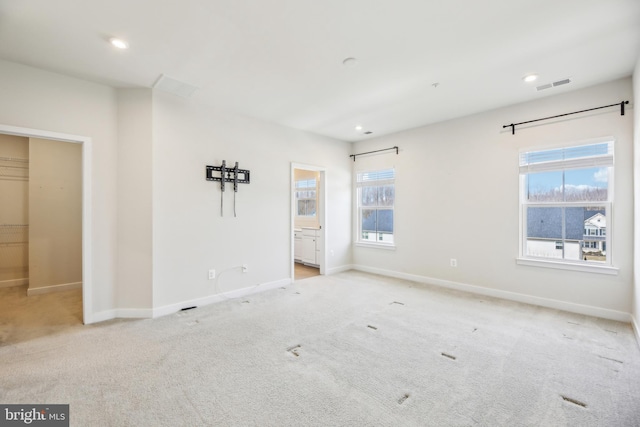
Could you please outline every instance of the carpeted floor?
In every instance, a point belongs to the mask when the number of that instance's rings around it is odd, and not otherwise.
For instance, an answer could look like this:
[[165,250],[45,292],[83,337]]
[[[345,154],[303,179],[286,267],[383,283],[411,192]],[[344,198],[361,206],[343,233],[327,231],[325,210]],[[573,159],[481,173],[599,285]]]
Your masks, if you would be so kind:
[[27,285],[0,289],[0,346],[25,341],[44,336],[65,332],[71,327],[82,327],[82,293],[81,289],[27,296]]
[[151,320],[122,320],[69,329],[65,332],[0,347],[0,403],[70,403],[71,426],[176,426],[180,425],[269,426],[640,426],[640,354],[631,325],[452,291],[352,271],[335,275],[311,277],[291,286]]

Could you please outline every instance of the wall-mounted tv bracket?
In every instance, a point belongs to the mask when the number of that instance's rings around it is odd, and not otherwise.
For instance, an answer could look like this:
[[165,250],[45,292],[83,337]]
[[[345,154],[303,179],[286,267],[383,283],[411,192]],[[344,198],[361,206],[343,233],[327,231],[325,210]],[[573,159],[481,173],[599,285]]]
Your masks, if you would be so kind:
[[[234,195],[234,217],[236,217],[236,194],[238,191],[238,184],[250,184],[250,171],[248,170],[238,168],[238,162],[235,162],[235,168],[227,168],[225,159],[223,160],[221,166],[206,166],[206,181],[215,181],[220,182],[221,190],[221,216],[224,216],[223,205],[225,186],[225,182],[233,183]],[[214,176],[214,172],[219,172],[220,176]]]

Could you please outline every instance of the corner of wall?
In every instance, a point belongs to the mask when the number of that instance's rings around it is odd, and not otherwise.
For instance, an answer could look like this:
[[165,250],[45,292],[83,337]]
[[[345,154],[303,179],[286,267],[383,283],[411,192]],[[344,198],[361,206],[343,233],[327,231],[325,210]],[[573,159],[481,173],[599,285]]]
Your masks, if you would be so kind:
[[152,89],[117,89],[118,109],[118,156],[117,161],[118,191],[117,200],[118,258],[116,290],[117,315],[123,317],[139,317],[147,314],[130,313],[122,315],[122,310],[129,310],[133,307],[142,307],[142,310],[151,310],[152,306],[152,150]]
[[633,147],[633,166],[634,188],[634,212],[633,216],[634,230],[633,279],[632,294],[632,317],[634,329],[636,333],[636,337],[640,346],[640,332],[636,318],[640,318],[640,109],[635,106],[636,100],[640,99],[640,56],[637,61],[633,75],[633,106],[634,124]]
[[631,315],[631,318],[632,328],[634,331],[637,343],[639,348],[640,348],[640,326],[634,315]]

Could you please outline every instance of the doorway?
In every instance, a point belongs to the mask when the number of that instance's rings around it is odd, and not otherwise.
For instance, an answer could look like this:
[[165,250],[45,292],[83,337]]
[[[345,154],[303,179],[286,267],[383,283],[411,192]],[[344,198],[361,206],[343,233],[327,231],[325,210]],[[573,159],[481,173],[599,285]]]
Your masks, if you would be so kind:
[[[52,181],[39,167],[28,175],[27,185],[36,185],[30,192],[36,195],[39,191],[43,201],[56,199],[52,196],[57,196],[57,207],[49,207],[27,199],[27,213],[31,207],[35,218],[37,217],[38,226],[31,226],[29,217],[21,224],[26,231],[29,241],[34,245],[27,245],[21,252],[21,264],[32,255],[39,261],[33,265],[33,270],[19,279],[27,279],[6,286],[5,290],[14,285],[24,286],[32,302],[39,307],[54,305],[59,309],[59,303],[46,301],[62,300],[76,304],[73,309],[63,310],[66,320],[62,323],[92,323],[91,236],[91,139],[86,137],[5,125],[0,125],[0,135],[25,138],[28,142],[31,150],[31,141],[38,146],[35,157],[28,156],[27,166],[35,166],[30,161],[39,158],[37,163],[50,156],[58,149],[72,154],[75,183],[71,184],[68,177],[61,173]],[[62,224],[63,231],[74,238],[72,243],[59,244],[45,234],[57,228]],[[58,208],[66,202],[60,202],[72,193],[75,198],[73,213],[66,213]],[[62,269],[57,269],[52,280],[41,281],[37,273],[46,273],[47,269],[65,264]],[[74,262],[67,262],[56,258],[59,252],[65,252],[74,256]],[[62,223],[54,224],[47,222],[57,217],[63,216]],[[60,170],[60,163],[51,167],[51,171],[55,172]],[[34,285],[33,289],[28,289],[32,278]]]
[[326,265],[326,214],[327,210],[326,197],[326,168],[316,166],[292,163],[291,168],[291,226],[290,230],[291,242],[291,273],[292,281],[300,280],[318,275],[325,274]]
[[0,134],[0,291],[0,324],[0,341],[7,343],[25,340],[82,323],[82,147],[77,144],[46,139]]

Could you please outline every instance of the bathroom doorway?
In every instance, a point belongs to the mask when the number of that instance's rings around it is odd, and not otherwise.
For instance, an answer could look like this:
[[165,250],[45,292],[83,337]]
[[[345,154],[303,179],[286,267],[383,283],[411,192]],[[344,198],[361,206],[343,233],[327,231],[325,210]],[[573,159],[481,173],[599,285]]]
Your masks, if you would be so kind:
[[291,238],[292,242],[291,253],[291,276],[293,281],[300,280],[318,275],[325,274],[325,268],[326,256],[325,252],[326,230],[326,214],[327,210],[326,199],[326,170],[322,167],[292,163],[291,170]]

